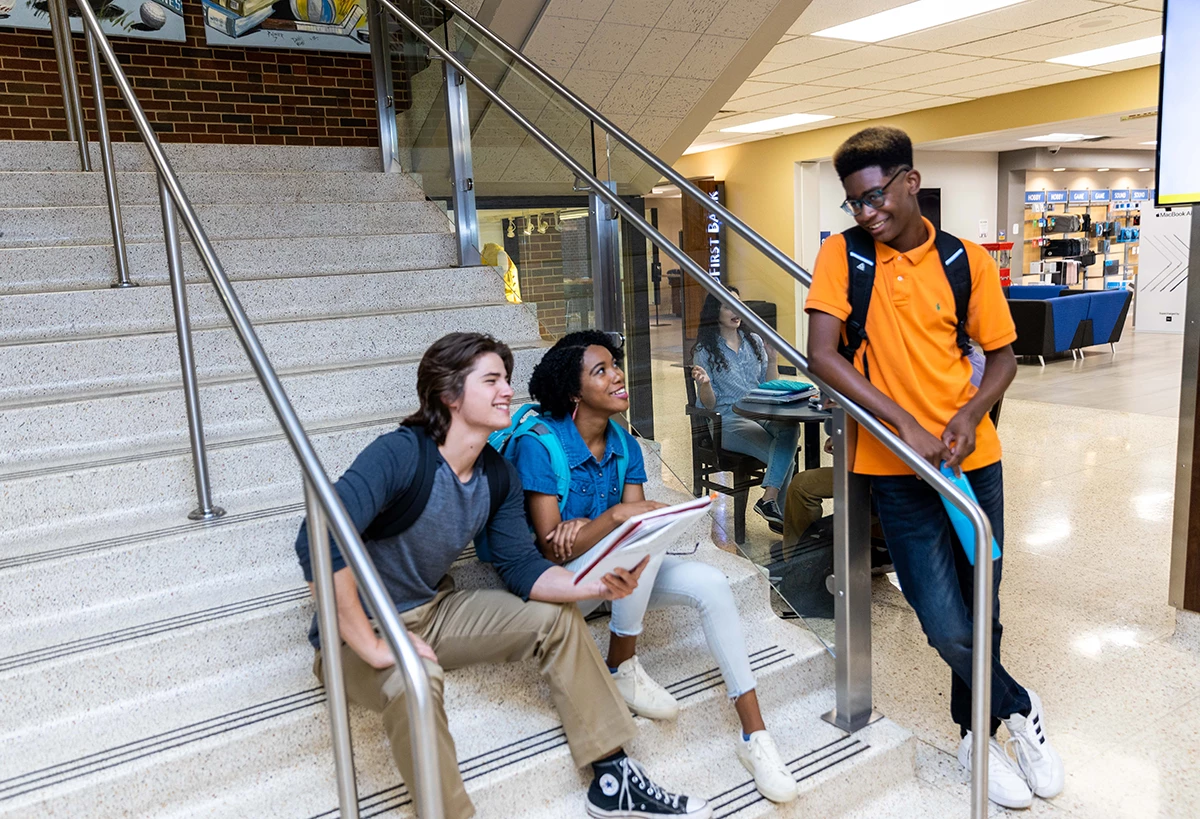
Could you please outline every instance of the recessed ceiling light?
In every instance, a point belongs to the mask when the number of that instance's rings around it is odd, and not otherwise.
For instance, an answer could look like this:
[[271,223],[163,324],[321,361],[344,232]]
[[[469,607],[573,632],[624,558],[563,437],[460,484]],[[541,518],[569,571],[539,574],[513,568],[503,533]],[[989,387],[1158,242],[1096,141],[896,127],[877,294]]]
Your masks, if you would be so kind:
[[1058,167],[1051,170],[1054,172],[1061,172],[1066,171],[1066,167]]
[[815,32],[813,36],[862,42],[878,42],[1020,3],[1026,0],[918,0],[905,5]]
[[791,114],[761,121],[719,129],[723,132],[740,133],[759,133],[782,130],[788,128],[820,121],[831,119],[833,115],[799,114]]
[[1073,142],[1097,138],[1099,135],[1093,135],[1074,133],[1051,133],[1043,135],[1025,138],[1022,138],[1018,141],[1043,142],[1056,143]]
[[1139,167],[1138,172],[1148,172],[1152,170],[1151,168],[1140,168]]
[[1110,168],[1106,167],[1099,167],[1101,168],[1097,168],[1097,172],[1105,172],[1110,171]]
[[1152,141],[1148,141],[1139,143],[1141,145],[1152,146],[1156,146],[1157,144],[1157,140],[1150,140]]
[[1152,37],[1050,59],[1046,62],[1083,67],[1095,66],[1160,53],[1162,50],[1163,38],[1161,34]]

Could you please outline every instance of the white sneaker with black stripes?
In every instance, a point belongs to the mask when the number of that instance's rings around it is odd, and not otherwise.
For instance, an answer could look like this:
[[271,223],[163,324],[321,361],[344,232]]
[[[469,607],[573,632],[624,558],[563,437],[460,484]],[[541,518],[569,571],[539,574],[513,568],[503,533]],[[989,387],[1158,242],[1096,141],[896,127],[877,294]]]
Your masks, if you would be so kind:
[[706,800],[669,792],[653,782],[640,764],[625,755],[616,760],[594,764],[595,776],[587,795],[587,814],[598,819],[655,819],[659,817],[683,817],[687,819],[710,819],[713,811]]
[[1027,690],[1032,707],[1028,717],[1016,713],[1003,721],[1012,736],[1007,744],[1011,747],[1018,767],[1033,793],[1042,798],[1053,798],[1062,792],[1065,781],[1065,771],[1062,759],[1050,743],[1045,733],[1045,714],[1040,698],[1034,691]]

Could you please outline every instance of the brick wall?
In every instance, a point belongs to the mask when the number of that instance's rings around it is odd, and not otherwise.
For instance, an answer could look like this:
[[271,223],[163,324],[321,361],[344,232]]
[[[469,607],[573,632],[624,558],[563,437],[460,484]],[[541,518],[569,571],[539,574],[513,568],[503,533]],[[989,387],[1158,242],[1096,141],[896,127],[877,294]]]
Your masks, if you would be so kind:
[[535,231],[528,236],[523,234],[525,218],[520,216],[514,220],[519,256],[514,260],[517,265],[522,298],[524,302],[536,304],[540,332],[543,338],[552,339],[562,336],[566,331],[566,308],[564,283],[561,234],[552,230],[540,235]]
[[[184,2],[186,43],[113,38],[113,46],[160,138],[165,142],[370,146],[378,144],[370,61],[366,55],[206,46],[201,2]],[[51,34],[0,27],[0,140],[67,140],[67,134]],[[110,78],[105,83],[113,140],[134,141],[139,138]],[[90,82],[83,36],[73,38],[90,137],[95,138]],[[407,95],[399,60],[394,65],[398,106],[404,107]]]

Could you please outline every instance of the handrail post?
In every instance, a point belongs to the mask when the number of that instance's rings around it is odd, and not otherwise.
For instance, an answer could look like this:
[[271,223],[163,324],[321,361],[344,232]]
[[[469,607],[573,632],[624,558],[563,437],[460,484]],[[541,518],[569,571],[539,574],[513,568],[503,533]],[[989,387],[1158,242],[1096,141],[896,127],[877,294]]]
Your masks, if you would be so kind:
[[972,819],[985,819],[988,815],[988,768],[991,708],[993,609],[992,587],[993,583],[992,534],[990,523],[979,506],[964,511],[974,520],[976,538],[974,578],[972,684]]
[[191,449],[198,501],[198,507],[188,514],[190,520],[211,520],[226,514],[223,509],[214,505],[212,500],[191,332],[181,248],[174,205],[162,174],[157,176],[171,291]]
[[368,0],[367,12],[373,82],[375,92],[382,171],[388,173],[401,170],[399,160],[399,141],[388,20],[382,7],[377,0]]
[[318,615],[318,626],[324,683],[332,736],[336,777],[341,819],[358,819],[359,809],[345,683],[343,672],[335,590],[333,578],[328,524],[319,500],[310,482],[306,478],[304,482],[309,540]]
[[451,168],[452,198],[458,247],[459,266],[473,266],[481,263],[477,212],[475,199],[468,96],[464,78],[450,62],[443,62],[445,83]]
[[99,144],[102,162],[118,277],[112,288],[125,288],[137,286],[130,280],[127,250],[123,233],[122,215],[120,207],[115,164],[110,137],[104,94],[102,66],[92,31],[88,28],[85,32],[99,137]]
[[92,169],[77,70],[74,55],[68,15],[64,0],[49,0],[48,7],[59,72],[60,83],[64,104],[64,113],[69,137],[76,142],[80,153],[81,170],[89,173]]
[[[595,327],[603,331],[624,333],[619,263],[619,222],[616,212],[593,191],[589,195],[589,212],[588,216],[591,250],[591,261],[593,281],[593,303]],[[616,182],[600,182],[615,191]]]
[[871,586],[870,561],[870,510],[868,477],[850,471],[857,438],[857,424],[841,406],[835,406],[833,411],[834,477],[835,677],[836,700],[834,709],[823,716],[825,720],[848,732],[857,732],[882,716],[872,708]]

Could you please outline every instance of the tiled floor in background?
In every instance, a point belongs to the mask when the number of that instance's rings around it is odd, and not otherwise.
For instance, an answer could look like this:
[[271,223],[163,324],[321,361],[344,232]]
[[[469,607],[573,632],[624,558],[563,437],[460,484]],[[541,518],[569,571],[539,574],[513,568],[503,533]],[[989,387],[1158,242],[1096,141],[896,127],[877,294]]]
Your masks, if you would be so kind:
[[[1038,800],[1029,815],[1085,819],[1140,819],[1200,817],[1200,653],[1173,639],[1175,611],[1166,604],[1181,347],[1180,337],[1131,333],[1130,327],[1115,357],[1105,348],[1090,349],[1083,359],[1022,365],[1004,406],[1000,430],[1006,452],[1006,553],[1001,598],[1005,628],[1003,659],[1016,678],[1039,692],[1047,707],[1047,729],[1065,759],[1068,776],[1065,792],[1051,803]],[[949,672],[924,639],[914,614],[888,577],[874,583],[873,630],[876,706],[919,737],[918,784],[896,795],[896,816],[967,816],[968,779],[953,757],[959,735],[948,714]],[[684,403],[676,325],[658,330],[656,341],[656,431],[666,459],[686,484],[691,478],[688,422],[676,408]],[[749,515],[749,551],[766,548],[772,537],[754,514]],[[731,509],[725,503],[713,533],[729,547]],[[827,624],[818,622],[813,629],[828,636]]]

